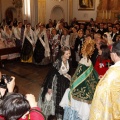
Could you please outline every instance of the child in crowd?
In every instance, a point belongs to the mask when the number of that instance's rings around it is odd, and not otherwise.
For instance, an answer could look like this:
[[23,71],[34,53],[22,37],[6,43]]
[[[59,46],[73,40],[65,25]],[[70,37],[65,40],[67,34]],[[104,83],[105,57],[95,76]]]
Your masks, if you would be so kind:
[[108,46],[106,45],[101,45],[99,51],[98,49],[98,54],[95,65],[94,66],[94,67],[97,72],[99,76],[100,79],[105,73],[108,69],[111,63],[110,56],[110,50]]

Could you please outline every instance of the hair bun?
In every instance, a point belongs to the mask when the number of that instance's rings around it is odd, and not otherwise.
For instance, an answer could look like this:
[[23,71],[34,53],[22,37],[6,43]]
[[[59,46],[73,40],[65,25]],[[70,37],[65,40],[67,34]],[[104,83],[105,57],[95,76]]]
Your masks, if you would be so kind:
[[91,57],[92,53],[93,54],[95,47],[94,48],[95,42],[92,38],[91,40],[91,37],[87,37],[84,42],[81,50],[82,55],[87,57]]

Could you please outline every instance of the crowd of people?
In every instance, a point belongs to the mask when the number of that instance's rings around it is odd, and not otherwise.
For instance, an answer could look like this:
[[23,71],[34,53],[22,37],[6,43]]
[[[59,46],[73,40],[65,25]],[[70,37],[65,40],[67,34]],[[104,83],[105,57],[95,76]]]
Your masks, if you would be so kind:
[[12,59],[18,57],[20,57],[22,62],[34,63],[39,65],[43,65],[47,64],[51,62],[55,62],[56,58],[61,47],[66,46],[70,47],[71,51],[71,55],[73,67],[77,67],[77,62],[80,60],[81,56],[81,47],[84,41],[86,36],[91,35],[92,39],[96,39],[95,37],[96,35],[100,36],[101,41],[109,46],[114,42],[119,40],[120,39],[120,35],[119,30],[120,32],[120,27],[119,22],[114,23],[116,24],[108,23],[99,23],[95,22],[92,18],[88,23],[80,23],[74,18],[70,25],[68,25],[62,18],[60,21],[56,22],[55,20],[53,21],[50,19],[48,24],[44,25],[46,24],[39,23],[33,28],[30,23],[29,24],[26,20],[24,24],[21,22],[17,22],[17,26],[12,23],[14,22],[10,22],[10,23],[0,27],[0,44],[1,42],[0,48],[20,47],[21,47],[21,53],[20,55],[16,53],[5,56],[2,56],[2,59]]
[[[120,76],[118,72],[120,68],[119,69],[120,53],[120,25],[119,21],[113,24],[111,23],[97,23],[92,19],[87,23],[80,23],[74,18],[70,25],[62,19],[56,23],[56,21],[49,20],[49,23],[45,25],[39,22],[33,30],[30,23],[26,23],[24,26],[20,21],[17,26],[7,25],[0,27],[0,34],[1,48],[8,47],[15,47],[13,46],[21,47],[21,55],[20,53],[21,62],[30,63],[34,63],[38,65],[45,65],[50,63],[54,63],[53,64],[48,73],[45,79],[40,92],[38,103],[35,100],[34,95],[26,95],[26,97],[18,93],[10,94],[8,93],[13,92],[13,86],[11,91],[9,88],[9,84],[5,81],[7,88],[4,88],[0,87],[1,93],[1,107],[0,114],[3,119],[7,120],[27,119],[28,115],[28,111],[32,119],[34,115],[39,117],[34,120],[50,119],[57,120],[111,120],[120,119],[120,109],[119,100],[120,84],[119,80]],[[14,56],[18,56],[18,53],[8,55],[10,59]],[[17,114],[17,108],[23,112]],[[14,87],[14,77],[12,77],[13,80],[9,83],[13,83]],[[25,107],[20,108],[19,104],[23,105]],[[16,104],[16,106],[12,106],[12,103]],[[11,110],[7,107],[11,105]],[[17,107],[15,112],[13,107]],[[10,111],[12,116],[8,116]],[[14,119],[13,118],[14,112],[15,114]],[[7,90],[8,88],[8,92],[4,92]],[[73,69],[75,71],[73,74]]]

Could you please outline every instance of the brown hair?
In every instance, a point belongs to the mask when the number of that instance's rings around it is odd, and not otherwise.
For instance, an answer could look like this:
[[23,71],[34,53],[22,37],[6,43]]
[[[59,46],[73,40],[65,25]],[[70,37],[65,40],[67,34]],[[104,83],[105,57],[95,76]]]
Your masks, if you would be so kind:
[[110,58],[110,50],[108,46],[104,44],[100,46],[101,52],[102,50],[101,60],[108,59]]
[[63,34],[65,30],[67,33],[68,34],[69,34],[69,30],[66,28],[63,29]]
[[65,50],[66,51],[70,50],[70,48],[66,46],[63,46],[61,49],[61,56],[65,54]]
[[66,53],[64,52],[70,50],[70,48],[66,46],[63,46],[58,53],[56,57],[56,58],[60,58]]

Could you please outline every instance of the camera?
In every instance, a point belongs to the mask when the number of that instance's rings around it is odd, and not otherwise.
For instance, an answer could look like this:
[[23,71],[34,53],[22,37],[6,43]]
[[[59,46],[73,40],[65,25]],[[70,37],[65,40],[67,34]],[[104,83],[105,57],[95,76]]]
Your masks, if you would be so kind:
[[7,81],[8,84],[12,79],[11,76],[5,75],[7,74],[2,74],[0,84],[0,88],[5,88],[6,90],[7,86],[5,82],[5,78]]

